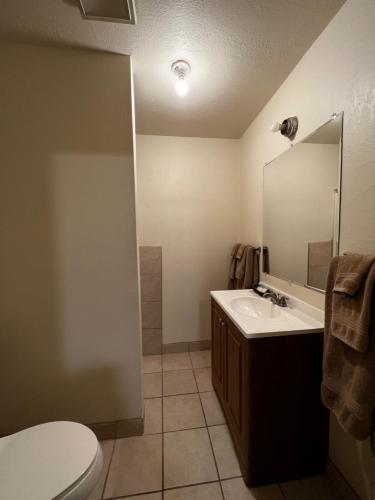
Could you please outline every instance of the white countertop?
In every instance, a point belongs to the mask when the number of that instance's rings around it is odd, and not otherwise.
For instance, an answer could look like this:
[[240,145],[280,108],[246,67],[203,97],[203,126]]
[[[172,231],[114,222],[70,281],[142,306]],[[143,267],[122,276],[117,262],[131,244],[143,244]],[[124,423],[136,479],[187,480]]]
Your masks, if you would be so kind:
[[292,296],[282,293],[288,299],[288,307],[283,308],[273,304],[269,298],[264,299],[251,290],[226,290],[222,291],[211,291],[211,295],[242,333],[246,338],[256,338],[280,336],[303,334],[322,332],[324,328],[324,312]]

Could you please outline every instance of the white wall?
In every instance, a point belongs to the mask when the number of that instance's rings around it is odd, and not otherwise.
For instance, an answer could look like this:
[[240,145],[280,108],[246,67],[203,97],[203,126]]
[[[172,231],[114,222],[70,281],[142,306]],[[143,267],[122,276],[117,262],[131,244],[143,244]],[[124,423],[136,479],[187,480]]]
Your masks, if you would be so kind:
[[163,343],[195,341],[210,338],[210,303],[209,290],[227,287],[230,249],[239,237],[239,140],[187,138],[137,135],[138,203],[138,216],[140,245],[161,245],[163,252]]
[[[289,141],[279,134],[272,134],[269,129],[273,121],[295,115],[299,117],[300,125],[296,142],[301,139],[328,119],[333,112],[344,111],[343,176],[341,251],[357,251],[363,253],[375,253],[375,247],[375,36],[375,4],[373,0],[348,0],[343,7],[305,55],[287,79],[249,127],[241,141],[241,235],[243,240],[262,242],[262,168],[265,163],[290,147]],[[370,459],[369,443],[362,444],[355,441],[345,434],[332,422],[330,455],[333,460],[363,498],[370,499],[374,493],[375,475],[375,461]],[[289,287],[287,283],[276,279],[270,279],[269,283],[289,291],[323,308],[324,296],[297,286]]]
[[142,412],[139,309],[132,126],[130,57],[91,52],[6,44],[0,44],[0,223],[1,231],[0,254],[0,339],[1,351],[0,376],[2,403],[0,423],[0,434],[51,419],[71,419],[89,423],[140,417]]

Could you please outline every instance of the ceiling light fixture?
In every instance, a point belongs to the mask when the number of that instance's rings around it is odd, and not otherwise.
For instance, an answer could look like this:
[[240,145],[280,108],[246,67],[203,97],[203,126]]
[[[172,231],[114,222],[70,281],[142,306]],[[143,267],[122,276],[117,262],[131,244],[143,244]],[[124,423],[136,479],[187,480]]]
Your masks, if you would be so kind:
[[184,96],[188,93],[189,89],[188,83],[186,82],[185,77],[191,70],[189,63],[183,60],[177,60],[172,64],[171,69],[173,73],[177,74],[178,79],[175,86],[176,93],[180,96]]

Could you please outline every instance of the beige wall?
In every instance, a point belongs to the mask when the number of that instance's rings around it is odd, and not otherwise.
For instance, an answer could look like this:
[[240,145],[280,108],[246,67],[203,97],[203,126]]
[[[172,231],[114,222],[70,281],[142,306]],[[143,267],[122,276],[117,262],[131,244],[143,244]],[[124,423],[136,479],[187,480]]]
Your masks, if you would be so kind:
[[222,289],[227,285],[230,249],[239,236],[239,140],[187,138],[137,135],[138,173],[138,215],[140,243],[144,245],[161,245],[163,252],[163,343],[170,343],[206,339],[210,338],[210,303],[209,290]]
[[[300,118],[300,127],[296,141],[305,136],[327,120],[333,112],[344,111],[342,219],[341,251],[375,252],[375,186],[374,182],[375,162],[375,6],[374,0],[348,0],[251,125],[241,139],[241,229],[242,239],[260,243],[262,238],[262,168],[265,163],[290,147],[289,141],[279,134],[272,134],[269,129],[273,121],[296,115]],[[330,455],[333,460],[363,498],[370,499],[374,493],[375,475],[375,461],[370,459],[369,443],[359,444],[346,435],[332,422]],[[297,286],[288,287],[288,283],[271,278],[270,283],[322,307],[325,297]]]
[[0,223],[1,231],[0,254],[0,341],[1,350],[0,377],[2,403],[1,408],[0,433],[6,433],[18,428],[53,419],[71,419],[89,423],[137,417],[141,416],[140,337],[132,125],[130,57],[82,51],[6,44],[0,44]]

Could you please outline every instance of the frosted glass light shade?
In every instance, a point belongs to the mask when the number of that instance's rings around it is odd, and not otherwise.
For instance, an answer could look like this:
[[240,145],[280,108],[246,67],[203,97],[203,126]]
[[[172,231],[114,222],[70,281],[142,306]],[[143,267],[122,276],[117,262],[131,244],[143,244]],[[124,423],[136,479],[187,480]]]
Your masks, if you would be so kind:
[[182,79],[179,79],[176,83],[176,84],[175,88],[178,95],[180,96],[184,96],[188,93],[189,87],[186,81]]

